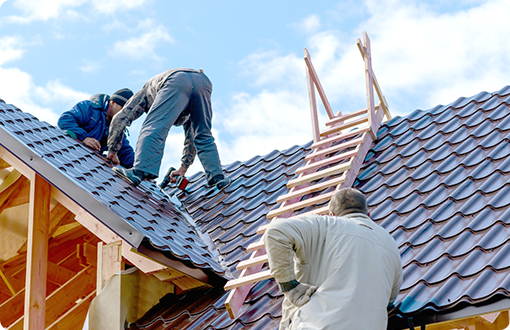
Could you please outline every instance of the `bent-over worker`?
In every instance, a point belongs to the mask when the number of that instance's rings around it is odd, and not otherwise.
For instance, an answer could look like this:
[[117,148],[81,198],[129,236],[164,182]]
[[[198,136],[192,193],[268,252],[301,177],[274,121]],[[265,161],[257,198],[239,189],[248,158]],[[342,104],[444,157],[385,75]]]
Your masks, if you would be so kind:
[[387,306],[395,301],[402,282],[402,268],[400,256],[396,243],[388,233],[368,217],[365,197],[362,193],[351,188],[341,190],[332,197],[329,208],[330,216],[311,215],[290,219],[276,219],[271,222],[264,236],[271,274],[275,279],[284,295],[282,317],[280,329],[307,329],[384,330],[387,326]]
[[[58,121],[58,126],[72,137],[80,140],[89,147],[100,152],[107,151],[107,140],[111,119],[118,113],[134,93],[126,87],[115,92],[111,97],[106,94],[98,94],[91,96],[89,100],[85,100],[78,103],[70,110],[62,113]],[[118,154],[118,158],[120,162],[124,167],[129,168],[133,165],[134,159],[134,151],[124,133],[120,139],[121,142]]]
[[171,126],[180,124],[184,126],[186,138],[183,158],[180,168],[172,173],[172,182],[176,181],[175,176],[183,176],[194,158],[195,149],[191,146],[196,146],[196,151],[206,173],[206,177],[210,186],[215,186],[221,190],[230,184],[231,180],[223,175],[218,151],[211,132],[212,124],[212,107],[211,102],[212,84],[202,70],[198,71],[190,69],[172,69],[155,76],[145,84],[113,119],[108,140],[109,149],[108,158],[116,162],[121,139],[125,129],[145,112],[147,116],[142,126],[135,151],[135,161],[132,169],[114,168],[117,172],[123,174],[137,186],[143,179],[154,179],[158,177],[164,150],[165,142]]

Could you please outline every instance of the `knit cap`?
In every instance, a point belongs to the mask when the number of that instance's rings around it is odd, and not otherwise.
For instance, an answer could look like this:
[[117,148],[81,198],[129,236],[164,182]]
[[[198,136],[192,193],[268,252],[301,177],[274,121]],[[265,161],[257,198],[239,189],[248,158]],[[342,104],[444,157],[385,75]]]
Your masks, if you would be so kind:
[[124,88],[117,91],[111,96],[110,100],[111,100],[123,107],[128,100],[133,96],[133,92],[129,89],[128,88]]

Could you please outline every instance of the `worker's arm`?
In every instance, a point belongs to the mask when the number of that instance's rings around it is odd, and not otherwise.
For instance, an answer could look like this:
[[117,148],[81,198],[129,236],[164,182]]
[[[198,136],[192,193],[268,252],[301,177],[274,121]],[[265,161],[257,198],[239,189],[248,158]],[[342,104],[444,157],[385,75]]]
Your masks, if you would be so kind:
[[121,111],[114,116],[110,125],[108,140],[108,158],[111,159],[112,155],[116,155],[121,148],[126,128],[131,125],[132,122],[137,119],[146,111],[147,102],[144,88],[142,89],[129,99],[129,100],[124,106]]
[[85,126],[88,122],[92,116],[92,108],[88,106],[89,101],[83,101],[78,103],[70,110],[65,112],[59,117],[58,122],[58,126],[63,130],[71,131],[75,134],[77,139],[82,140],[88,137],[88,133],[80,126]]
[[118,152],[118,156],[120,164],[126,168],[130,168],[133,166],[134,160],[134,151],[130,144],[128,139],[127,138],[125,134],[122,141],[121,149]]
[[294,255],[299,260],[306,262],[307,254],[307,247],[314,246],[311,242],[317,234],[317,228],[314,228],[314,220],[303,218],[295,219],[276,219],[271,222],[264,235],[265,246],[268,257],[269,265],[272,275],[278,283],[281,290],[285,295],[294,305],[299,306],[304,305],[315,291],[317,287],[302,283],[297,282],[294,267]]
[[197,152],[196,148],[194,144],[194,139],[195,137],[193,128],[191,124],[191,120],[189,119],[183,123],[184,132],[185,134],[184,147],[181,160],[181,167],[188,169],[193,163]]

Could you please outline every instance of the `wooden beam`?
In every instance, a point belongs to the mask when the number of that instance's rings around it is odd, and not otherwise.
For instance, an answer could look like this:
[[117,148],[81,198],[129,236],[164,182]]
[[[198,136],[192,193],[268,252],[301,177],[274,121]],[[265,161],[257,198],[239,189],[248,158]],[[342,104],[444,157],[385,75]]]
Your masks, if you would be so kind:
[[8,327],[23,316],[24,308],[24,302],[25,290],[23,289],[17,293],[8,300],[1,304],[0,305],[0,322],[4,327]]
[[[436,323],[427,324],[426,327],[427,330],[446,330],[457,329],[480,330],[503,330],[507,328],[509,324],[509,315],[507,310],[503,311],[484,315],[478,315],[465,317],[460,319],[450,320],[445,321]],[[494,320],[493,318],[494,314],[498,316]],[[421,328],[417,327],[414,329],[418,330]]]
[[48,234],[50,214],[51,185],[36,173],[31,177],[30,203],[28,229],[28,245],[26,277],[24,329],[37,330],[45,328],[46,284],[47,270],[48,248]]
[[366,32],[363,32],[364,50],[365,56],[364,58],[365,66],[366,88],[367,96],[368,122],[371,129],[369,131],[373,139],[376,139],[376,131],[379,127],[375,127],[374,118],[375,111],[374,106],[373,78],[371,56],[371,51],[370,40]]
[[297,197],[301,197],[308,194],[322,190],[334,186],[341,184],[345,179],[345,175],[331,179],[321,183],[314,184],[302,189],[296,190],[291,193],[286,194],[281,196],[277,199],[277,204]]
[[201,287],[207,286],[210,287],[210,285],[188,276],[184,276],[172,280],[173,285],[174,284],[183,292],[187,291]]
[[97,267],[97,260],[98,256],[97,247],[90,244],[86,242],[82,244],[77,245],[77,257],[80,261],[80,265],[86,267],[90,265]]
[[296,179],[291,180],[287,183],[287,187],[290,188],[306,183],[318,180],[323,178],[329,176],[344,172],[351,168],[351,162],[345,162],[320,171],[309,174]]
[[11,196],[10,197],[6,204],[4,209],[6,209],[17,206],[29,203],[30,185],[30,181],[26,180],[17,191]]
[[367,114],[367,107],[363,109],[359,110],[342,115],[329,120],[325,123],[327,127],[328,126],[333,126],[341,123],[346,120]]
[[[326,138],[322,140],[317,143],[312,144],[311,148],[313,149],[317,149],[323,147],[324,147],[333,143],[339,141],[343,139],[347,139],[363,133],[369,130],[369,128],[367,127],[362,127],[348,132],[337,135],[336,135]],[[304,159],[307,160],[315,157],[315,155],[314,154],[310,154]]]
[[127,243],[123,242],[122,247],[122,256],[127,260],[134,265],[139,269],[146,274],[151,274],[169,269],[169,267],[149,258],[146,256],[139,253],[135,250]]
[[[388,120],[392,119],[391,113],[389,112],[389,108],[386,100],[383,94],[379,84],[375,75],[372,70],[372,74],[373,82],[375,88],[381,104],[386,115]],[[365,59],[365,51],[360,39],[357,40],[357,45],[363,59]]]
[[0,212],[1,214],[6,207],[11,197],[15,196],[20,189],[27,180],[21,173],[14,169],[4,180],[0,186]]
[[78,329],[82,329],[84,323],[87,315],[88,310],[93,298],[96,296],[96,292],[94,291],[91,293],[63,315],[52,324],[44,330],[59,330]]
[[104,245],[103,242],[99,242],[97,248],[97,276],[96,291],[98,295],[109,279],[115,274],[119,273],[122,269],[122,241],[112,243]]
[[[251,288],[248,284],[244,286],[234,288],[236,289],[231,290],[225,302],[225,305],[231,319],[235,318],[244,302]],[[262,267],[262,263],[249,268],[243,269],[241,273],[241,277],[249,276],[258,273]],[[266,254],[266,250],[262,248],[252,253],[248,260],[250,260]]]
[[[314,142],[318,142],[320,139],[319,121],[318,118],[316,100],[314,82],[307,67],[306,73],[308,89],[310,108],[311,117],[312,129],[313,138]],[[306,55],[306,48],[305,50],[305,57]]]
[[[46,301],[45,312],[46,318],[44,326],[40,329],[44,329],[52,324],[68,311],[75,306],[77,301],[82,298],[90,295],[94,291],[96,271],[94,267],[89,266],[78,273],[64,285],[55,291],[44,300]],[[19,319],[8,329],[21,329],[21,324],[23,324],[23,319]]]
[[63,285],[76,275],[76,272],[73,271],[52,262],[48,262],[48,281],[49,281],[58,285],[61,286]]
[[[319,95],[320,96],[327,113],[330,119],[334,118],[335,116],[332,110],[328,100],[326,96],[317,74],[315,70],[311,61],[311,57],[306,48],[304,48],[304,59],[311,77],[317,88]],[[341,112],[338,113],[341,115]]]
[[[351,150],[353,151],[344,152],[340,154],[330,157],[324,159],[320,161],[315,162],[298,169],[298,170],[294,173],[299,174],[328,165],[334,163],[340,162],[341,161],[352,157],[356,155],[355,150]],[[353,144],[353,146],[355,145],[357,144]],[[327,148],[330,149],[332,148]]]
[[[101,240],[107,244],[121,241],[121,239],[116,233],[111,230],[98,220],[89,213],[81,208],[77,211],[75,219],[96,236]],[[66,208],[70,209],[69,208],[66,204]]]
[[0,157],[0,169],[3,169],[11,167],[11,165],[2,159]]
[[267,279],[272,278],[271,273],[270,275],[270,270],[266,270],[266,271],[259,272],[251,275],[244,276],[234,280],[229,281],[225,286],[225,290],[229,290],[242,286],[249,284],[251,284]]
[[366,124],[370,120],[370,116],[366,117],[359,118],[348,122],[343,122],[342,124],[336,125],[328,129],[324,130],[320,132],[320,136],[323,137],[342,131],[353,127],[362,125],[362,124]]
[[242,261],[237,265],[236,269],[240,270],[252,267],[252,266],[264,264],[264,263],[268,262],[268,258],[267,254],[265,254],[257,257]]
[[19,159],[13,154],[2,146],[0,144],[0,158],[7,162],[13,167],[20,172],[27,178],[31,178],[35,173],[31,168]]

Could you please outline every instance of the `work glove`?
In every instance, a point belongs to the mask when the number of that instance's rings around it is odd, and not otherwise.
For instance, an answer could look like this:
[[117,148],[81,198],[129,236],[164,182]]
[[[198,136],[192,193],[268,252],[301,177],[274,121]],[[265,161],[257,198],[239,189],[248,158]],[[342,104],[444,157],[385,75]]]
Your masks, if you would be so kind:
[[310,297],[318,288],[318,287],[306,284],[300,283],[290,291],[284,292],[285,297],[295,306],[300,307],[307,303],[310,299]]

